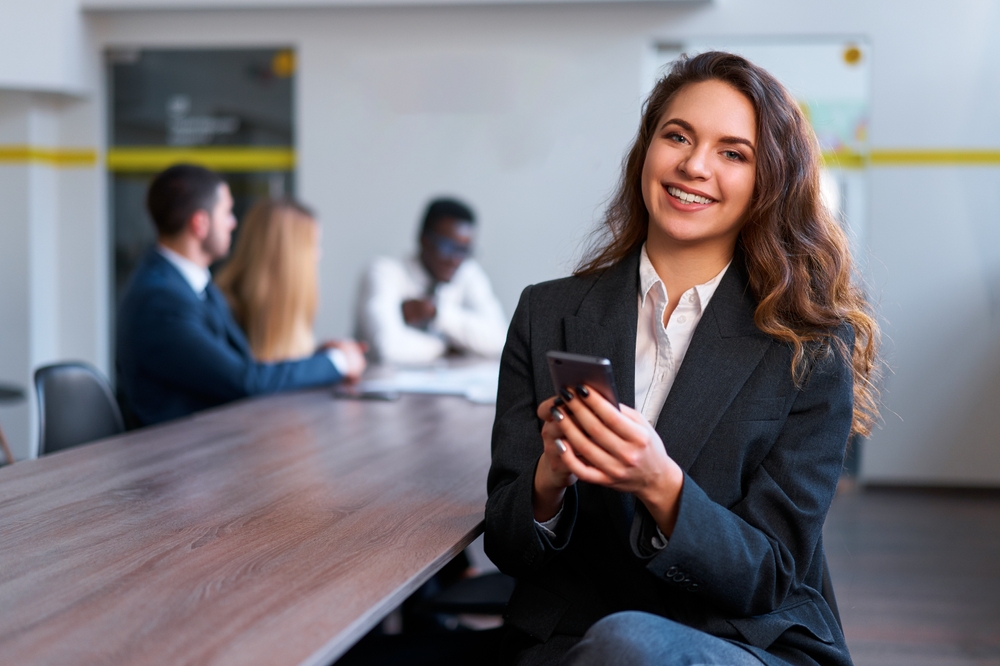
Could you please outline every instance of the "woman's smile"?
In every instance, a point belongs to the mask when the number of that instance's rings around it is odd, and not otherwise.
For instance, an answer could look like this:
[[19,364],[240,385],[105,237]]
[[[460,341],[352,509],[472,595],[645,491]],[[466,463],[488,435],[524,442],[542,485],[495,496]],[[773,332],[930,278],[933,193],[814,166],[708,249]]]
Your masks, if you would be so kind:
[[668,184],[664,187],[673,200],[672,202],[680,210],[700,210],[709,205],[716,203],[715,199],[708,196],[703,193],[683,188],[677,185]]

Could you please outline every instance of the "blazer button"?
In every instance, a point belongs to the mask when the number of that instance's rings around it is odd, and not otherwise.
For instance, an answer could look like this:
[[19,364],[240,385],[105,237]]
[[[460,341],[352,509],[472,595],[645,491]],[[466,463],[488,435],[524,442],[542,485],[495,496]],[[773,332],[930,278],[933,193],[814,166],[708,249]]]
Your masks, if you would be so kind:
[[676,566],[670,566],[663,575],[667,578],[671,578],[677,573],[677,569]]
[[694,592],[698,589],[698,585],[696,582],[692,582],[687,586],[688,591]]
[[685,574],[681,572],[677,572],[672,578],[673,581],[677,583],[682,583],[687,581],[687,578]]

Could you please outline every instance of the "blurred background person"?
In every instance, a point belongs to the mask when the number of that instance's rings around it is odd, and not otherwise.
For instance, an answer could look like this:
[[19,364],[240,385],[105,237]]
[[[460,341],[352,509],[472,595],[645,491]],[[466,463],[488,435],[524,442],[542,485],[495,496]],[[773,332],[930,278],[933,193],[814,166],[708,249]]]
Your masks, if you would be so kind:
[[320,228],[311,211],[299,203],[289,200],[263,200],[254,205],[244,218],[231,258],[217,275],[216,282],[228,301],[236,321],[244,331],[254,355],[258,360],[267,362],[303,358],[314,354],[317,347],[313,330],[317,301]]
[[147,252],[130,278],[123,297],[118,317],[117,360],[123,403],[135,425],[151,425],[249,396],[330,384],[359,377],[366,367],[361,346],[350,340],[329,343],[325,352],[295,361],[259,362],[254,356],[246,337],[235,321],[223,295],[212,281],[209,265],[227,256],[236,222],[232,211],[233,200],[229,187],[219,174],[194,165],[175,165],[156,175],[148,190],[146,204],[157,231],[157,244]]
[[472,257],[475,217],[468,205],[456,200],[443,198],[432,201],[427,207],[420,230],[418,255],[402,259],[382,257],[375,260],[362,278],[357,305],[357,337],[368,344],[374,360],[386,363],[426,363],[451,353],[498,357],[505,343],[507,322],[500,304],[483,269]]

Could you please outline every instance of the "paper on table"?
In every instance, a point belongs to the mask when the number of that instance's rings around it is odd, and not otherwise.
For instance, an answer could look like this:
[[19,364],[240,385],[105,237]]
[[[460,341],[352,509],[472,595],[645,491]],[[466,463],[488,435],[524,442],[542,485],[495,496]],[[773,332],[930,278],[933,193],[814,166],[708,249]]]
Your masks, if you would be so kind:
[[358,390],[365,392],[383,392],[414,393],[462,396],[473,402],[487,404],[496,403],[499,366],[495,361],[472,365],[445,367],[435,367],[424,369],[403,369],[395,371],[391,376],[377,379],[365,380],[358,385]]

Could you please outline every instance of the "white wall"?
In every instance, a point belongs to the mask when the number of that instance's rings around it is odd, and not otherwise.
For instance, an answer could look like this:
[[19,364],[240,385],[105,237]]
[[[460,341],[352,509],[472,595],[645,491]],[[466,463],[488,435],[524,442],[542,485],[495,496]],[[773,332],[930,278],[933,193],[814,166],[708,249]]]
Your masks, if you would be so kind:
[[[34,455],[37,435],[32,379],[33,370],[42,365],[66,359],[84,359],[107,371],[107,253],[104,247],[103,215],[98,200],[101,192],[97,167],[61,168],[40,159],[0,164],[0,256],[0,382],[18,385],[28,391],[26,402],[0,405],[0,420],[17,459]],[[36,149],[51,149],[73,144],[76,129],[73,120],[85,103],[62,95],[0,91],[0,145],[30,146]]]
[[502,301],[510,313],[524,285],[566,274],[577,254],[579,241],[591,227],[615,179],[621,156],[634,131],[639,105],[640,72],[634,69],[646,45],[633,34],[650,18],[649,8],[497,8],[200,13],[195,24],[183,13],[94,16],[95,40],[105,44],[184,45],[295,44],[300,54],[296,98],[300,196],[319,211],[324,223],[323,300],[317,326],[321,335],[350,334],[355,284],[361,269],[376,255],[411,252],[419,216],[429,196],[449,192],[469,199],[481,216],[480,258],[492,276]]
[[84,91],[84,75],[81,65],[84,46],[83,31],[84,22],[79,10],[80,0],[3,0],[0,4],[0,89],[31,90],[69,93]]
[[[651,4],[98,13],[87,19],[94,42],[88,65],[97,67],[103,46],[202,46],[295,44],[300,54],[297,105],[300,196],[319,210],[326,226],[319,335],[348,334],[356,275],[374,254],[408,252],[421,206],[430,195],[447,191],[467,198],[479,209],[482,225],[480,256],[509,312],[524,284],[566,274],[614,182],[620,158],[636,128],[643,59],[652,42],[739,36],[862,35],[872,46],[872,148],[1000,147],[1000,52],[1000,4],[992,0],[957,0],[944,11],[934,2],[720,0],[706,7]],[[872,481],[1000,484],[1000,345],[1000,224],[1000,169],[945,166],[875,167],[868,178],[871,284],[886,321],[886,356],[893,371],[884,385],[885,423],[864,449],[863,478]],[[72,254],[93,267],[99,242]],[[90,129],[96,146],[100,143],[100,114]],[[84,204],[99,210],[103,193]],[[88,113],[99,114],[100,104],[91,103]]]

